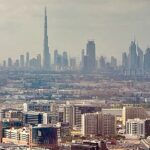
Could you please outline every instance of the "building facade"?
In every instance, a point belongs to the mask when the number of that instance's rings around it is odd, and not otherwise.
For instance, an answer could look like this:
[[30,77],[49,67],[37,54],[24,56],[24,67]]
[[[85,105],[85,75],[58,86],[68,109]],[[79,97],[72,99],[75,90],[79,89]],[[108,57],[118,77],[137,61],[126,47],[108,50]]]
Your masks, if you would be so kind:
[[145,120],[142,120],[137,118],[135,119],[128,119],[126,122],[126,134],[130,136],[145,137]]
[[126,125],[126,121],[129,119],[136,119],[134,118],[146,119],[148,116],[144,108],[140,107],[123,107],[122,115],[123,125],[125,126]]
[[83,136],[88,136],[93,135],[93,136],[97,135],[106,136],[104,137],[112,136],[116,134],[116,120],[114,115],[110,114],[104,114],[100,112],[96,112],[98,113],[91,113],[83,114],[82,117],[82,121],[81,132]]

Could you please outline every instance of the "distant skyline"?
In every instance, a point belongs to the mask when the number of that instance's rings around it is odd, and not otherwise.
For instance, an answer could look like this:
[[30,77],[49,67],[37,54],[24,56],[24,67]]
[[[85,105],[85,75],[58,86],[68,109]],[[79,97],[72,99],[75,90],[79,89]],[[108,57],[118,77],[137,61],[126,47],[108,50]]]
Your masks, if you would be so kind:
[[0,0],[0,44],[0,61],[9,57],[18,58],[20,54],[24,54],[28,51],[31,55],[35,56],[39,53],[43,54],[43,37],[44,33],[43,29],[44,25],[44,7],[47,7],[48,22],[48,26],[49,46],[51,55],[53,56],[54,49],[58,49],[60,52],[64,51],[68,52],[69,56],[75,56],[80,57],[81,53],[81,49],[85,48],[88,40],[94,40],[96,44],[96,53],[98,58],[101,54],[108,58],[112,55],[118,58],[116,59],[121,59],[122,52],[126,51],[127,53],[130,43],[130,41],[135,39],[138,41],[139,45],[144,51],[150,44],[150,10],[149,8],[150,4],[150,0],[11,0]]

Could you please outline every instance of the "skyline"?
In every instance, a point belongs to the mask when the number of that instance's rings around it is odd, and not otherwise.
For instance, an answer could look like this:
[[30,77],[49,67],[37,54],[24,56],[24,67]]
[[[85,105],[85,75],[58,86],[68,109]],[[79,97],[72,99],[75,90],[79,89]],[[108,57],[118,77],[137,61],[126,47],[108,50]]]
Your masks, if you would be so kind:
[[[109,58],[110,51],[120,61],[122,52],[128,52],[130,41],[134,39],[134,35],[143,51],[148,47],[149,41],[149,27],[150,23],[148,16],[150,12],[148,9],[148,4],[150,4],[147,0],[138,0],[130,2],[128,0],[125,2],[122,0],[121,1],[115,0],[112,2],[105,0],[98,1],[98,0],[91,1],[87,0],[79,0],[75,2],[71,0],[63,0],[59,3],[58,0],[43,0],[42,2],[39,0],[33,0],[29,1],[21,0],[14,0],[13,3],[8,1],[0,0],[0,5],[2,18],[0,22],[0,28],[1,50],[1,54],[0,61],[9,57],[16,58],[20,55],[28,51],[33,55],[40,53],[42,54],[43,46],[43,8],[47,5],[48,21],[48,31],[50,52],[52,56],[55,49],[57,49],[61,52],[66,50],[70,56],[76,56],[80,57],[81,51],[85,47],[88,40],[95,39],[97,56],[103,55]],[[16,5],[16,3],[21,6],[17,9],[14,9]],[[77,8],[73,6],[79,6]],[[118,9],[121,7],[123,9]],[[145,16],[142,18],[143,14]]]

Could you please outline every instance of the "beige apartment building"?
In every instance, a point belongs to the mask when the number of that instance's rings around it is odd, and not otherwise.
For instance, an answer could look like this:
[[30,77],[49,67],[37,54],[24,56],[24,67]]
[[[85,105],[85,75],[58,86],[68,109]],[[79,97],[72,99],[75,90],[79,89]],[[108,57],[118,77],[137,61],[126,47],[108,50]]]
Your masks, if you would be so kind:
[[82,127],[81,125],[81,132],[83,136],[97,135],[106,136],[110,136],[115,135],[116,131],[116,120],[114,115],[108,114],[104,114],[100,112],[96,112],[98,113],[92,113],[82,114],[81,123]]
[[125,126],[126,125],[126,121],[129,119],[133,119],[137,118],[142,119],[146,119],[148,116],[144,108],[142,107],[133,107],[129,106],[131,107],[123,107],[122,114],[123,125]]

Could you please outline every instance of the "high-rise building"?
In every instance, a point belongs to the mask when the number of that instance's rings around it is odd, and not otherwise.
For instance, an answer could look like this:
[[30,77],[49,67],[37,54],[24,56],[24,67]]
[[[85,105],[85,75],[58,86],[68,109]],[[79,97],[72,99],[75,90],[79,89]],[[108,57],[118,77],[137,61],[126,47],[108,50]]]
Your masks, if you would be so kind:
[[87,61],[88,65],[88,72],[92,72],[95,71],[96,67],[96,55],[95,42],[93,41],[88,41],[86,48]]
[[60,54],[58,54],[57,62],[58,61],[57,69],[60,70],[62,69],[62,55]]
[[135,41],[132,41],[129,48],[129,54],[127,55],[125,51],[122,55],[122,70],[124,74],[131,75],[143,75],[144,71],[147,72],[149,72],[150,64],[149,57],[150,59],[150,52],[149,47],[146,51],[145,55],[144,55],[142,50],[138,45],[138,44],[136,45]]
[[138,53],[137,60],[137,68],[138,66],[137,70],[138,68],[138,73],[143,74],[144,58],[143,53],[143,51],[139,48],[141,47],[137,46],[137,55]]
[[14,67],[18,68],[19,66],[19,60],[17,58],[14,64]]
[[111,136],[115,135],[116,131],[116,120],[114,115],[110,114],[104,114],[100,112],[96,112],[98,113],[94,113],[82,114],[81,123],[81,127],[82,135],[86,136],[91,135],[96,135],[107,136]]
[[146,119],[145,122],[145,137],[146,137],[150,136],[150,119]]
[[72,58],[70,58],[70,70],[71,70],[75,71],[77,69],[76,58],[74,57]]
[[144,71],[145,73],[149,73],[150,71],[150,48],[147,48],[144,56]]
[[118,68],[117,67],[117,59],[113,56],[111,56],[111,67],[114,69]]
[[84,52],[85,54],[84,49],[82,49],[81,54],[81,68],[83,71],[84,65],[84,57],[85,56]]
[[10,69],[13,65],[12,59],[10,58],[8,58],[8,66]]
[[37,57],[37,69],[41,69],[41,54],[38,54]]
[[101,111],[101,107],[100,106],[90,105],[66,105],[64,109],[64,121],[69,123],[72,128],[76,128],[80,129],[81,127],[81,115],[85,113],[92,113],[96,112]]
[[59,138],[60,136],[61,142],[65,142],[68,138],[70,139],[71,132],[70,128],[69,123],[59,122],[55,124],[57,125],[56,126],[58,130],[57,131],[58,134],[57,135]]
[[101,56],[99,60],[99,69],[102,71],[104,71],[106,67],[106,64],[104,56]]
[[26,54],[26,68],[29,68],[30,60],[30,56],[28,51]]
[[63,69],[67,69],[68,67],[68,57],[67,52],[63,52],[62,59],[62,63]]
[[128,68],[128,57],[125,51],[122,55],[122,65],[123,73],[126,73]]
[[94,70],[95,72],[96,66],[96,53],[95,42],[93,41],[88,41],[87,45],[86,46],[86,55],[84,54],[84,50],[82,50],[82,55],[81,53],[82,61],[82,71],[85,73],[93,73]]
[[31,69],[37,69],[39,67],[37,62],[37,58],[32,58],[31,60],[30,58],[30,62],[29,65]]
[[54,52],[54,66],[56,67],[58,64],[58,52],[57,48]]
[[130,119],[140,118],[141,119],[146,119],[147,118],[147,114],[144,108],[140,107],[123,107],[122,116],[123,125],[125,126],[127,120]]
[[107,136],[111,136],[115,135],[116,131],[116,119],[114,115],[107,113],[109,114],[99,113],[98,114],[98,135]]
[[82,135],[87,136],[94,135],[98,135],[98,117],[97,113],[89,113],[85,114],[82,114],[81,120],[81,124],[82,126],[81,127]]
[[137,70],[137,54],[135,41],[132,41],[129,48],[129,67],[130,73],[131,75],[135,75]]
[[3,63],[3,68],[6,68],[6,60],[4,60]]
[[90,72],[88,70],[88,57],[89,56],[85,55],[83,61],[83,70],[81,70],[85,73],[86,73]]
[[25,63],[24,62],[24,55],[20,55],[20,67],[23,68]]
[[47,24],[47,11],[45,7],[45,17],[44,32],[44,45],[43,60],[43,69],[49,70],[50,68],[50,56],[48,43],[48,39]]

